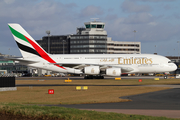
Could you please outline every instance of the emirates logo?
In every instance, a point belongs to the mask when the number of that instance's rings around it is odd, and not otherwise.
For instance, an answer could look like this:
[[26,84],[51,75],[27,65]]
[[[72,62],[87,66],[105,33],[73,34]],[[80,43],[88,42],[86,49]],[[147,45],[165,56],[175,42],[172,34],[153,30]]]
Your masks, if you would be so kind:
[[94,73],[94,68],[92,68],[91,71],[91,73]]
[[113,74],[114,75],[116,75],[116,71],[114,69]]

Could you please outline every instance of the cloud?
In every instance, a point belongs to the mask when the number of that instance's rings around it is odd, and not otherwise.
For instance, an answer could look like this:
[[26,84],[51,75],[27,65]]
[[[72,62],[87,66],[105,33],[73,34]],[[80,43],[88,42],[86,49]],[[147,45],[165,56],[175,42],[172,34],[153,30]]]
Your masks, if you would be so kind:
[[130,15],[126,18],[124,22],[128,24],[142,24],[152,22],[154,18],[151,14],[147,13],[139,13],[131,15]]
[[[52,35],[62,35],[71,33],[75,33],[77,27],[79,23],[82,23],[81,19],[77,20],[78,13],[77,13],[73,10],[77,7],[75,3],[67,4],[62,4],[61,2],[51,1],[40,1],[32,2],[28,0],[22,0],[25,2],[17,1],[13,2],[15,3],[9,4],[5,3],[4,1],[0,1],[0,10],[6,12],[0,12],[0,17],[1,19],[0,24],[2,31],[3,29],[1,37],[0,44],[3,45],[8,48],[14,46],[17,48],[17,46],[13,40],[11,33],[7,25],[7,23],[17,23],[21,24],[26,31],[35,39],[40,39],[44,36],[46,35],[45,30],[50,30]],[[11,43],[11,46],[8,44]],[[3,52],[2,48],[1,49]]]
[[149,22],[148,25],[156,26],[158,23],[156,22]]
[[11,4],[15,2],[15,0],[5,0],[3,1],[7,4]]
[[179,20],[180,20],[180,16],[179,13],[175,13],[174,15],[173,13],[173,17],[174,17]]
[[122,41],[134,41],[134,35],[133,30],[139,31],[136,34],[136,41],[144,42],[148,42],[167,41],[177,39],[179,39],[180,37],[179,33],[180,29],[180,25],[168,25],[165,23],[161,23],[151,22],[147,24],[126,24],[122,22],[120,22],[122,18],[120,20],[120,18],[111,23],[107,23],[106,28],[107,30],[108,28],[108,36],[113,38],[113,40]]
[[95,17],[103,14],[103,11],[101,7],[97,7],[92,5],[90,6],[88,6],[81,10],[80,16],[83,17],[94,17],[95,15]]
[[147,5],[138,5],[136,2],[132,1],[126,0],[122,3],[121,7],[122,11],[129,13],[139,12],[137,13],[142,12],[147,12],[151,11],[151,7]]
[[132,1],[136,1],[149,2],[173,2],[178,0],[129,0]]
[[[74,26],[76,25],[70,26],[68,25],[72,23],[76,20],[73,20],[77,14],[76,12],[73,12],[73,8],[76,8],[76,4],[63,4],[60,2],[50,1],[52,2],[46,1],[42,1],[33,3],[25,4],[18,1],[10,5],[5,4],[1,6],[1,10],[5,10],[7,12],[0,12],[0,17],[3,18],[1,22],[16,22],[27,28],[33,35],[44,35],[44,30],[46,30],[50,28],[55,28],[59,27],[59,30],[55,29],[54,30],[52,29],[52,32],[54,32],[54,34],[62,34],[66,32],[71,29],[73,30],[72,26],[76,27]],[[71,7],[71,9],[68,8]],[[41,30],[40,28],[41,26]]]
[[180,39],[180,35],[179,33],[180,29],[180,25],[176,24],[169,24],[168,22],[162,21],[164,22],[159,22],[159,19],[161,18],[152,15],[148,13],[138,13],[136,14],[130,15],[126,17],[116,17],[118,16],[113,17],[116,19],[110,19],[111,17],[109,14],[107,18],[106,16],[106,29],[109,37],[112,37],[113,40],[120,41],[134,41],[134,35],[133,30],[139,31],[136,34],[136,41],[145,42],[152,42],[163,41],[165,42],[171,40],[176,40]]

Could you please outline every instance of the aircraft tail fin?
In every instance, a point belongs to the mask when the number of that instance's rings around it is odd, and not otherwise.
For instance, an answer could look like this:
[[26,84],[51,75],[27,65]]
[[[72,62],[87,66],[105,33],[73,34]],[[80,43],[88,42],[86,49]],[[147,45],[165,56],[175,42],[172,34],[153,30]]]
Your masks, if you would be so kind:
[[9,27],[16,42],[23,57],[23,58],[32,57],[36,56],[43,57],[43,58],[48,56],[47,52],[29,35],[21,26],[21,25],[14,23],[10,23],[12,24],[8,24]]

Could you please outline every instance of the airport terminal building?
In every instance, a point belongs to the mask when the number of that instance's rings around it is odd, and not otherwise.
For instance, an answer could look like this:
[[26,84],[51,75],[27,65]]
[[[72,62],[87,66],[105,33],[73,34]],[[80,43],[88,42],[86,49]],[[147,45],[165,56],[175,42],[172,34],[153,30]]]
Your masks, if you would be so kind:
[[109,36],[107,39],[107,54],[140,54],[141,52],[141,42],[128,42],[116,41],[112,41],[112,40]]
[[128,42],[114,41],[113,42],[111,37],[107,37],[107,33],[104,29],[105,27],[105,23],[97,21],[94,21],[90,22],[86,22],[84,23],[85,27],[77,28],[76,33],[77,34],[65,35],[56,35],[46,36],[42,37],[42,40],[37,40],[37,41],[48,53],[53,54],[131,54],[135,53],[136,54],[140,54],[141,52],[141,43],[139,42]]

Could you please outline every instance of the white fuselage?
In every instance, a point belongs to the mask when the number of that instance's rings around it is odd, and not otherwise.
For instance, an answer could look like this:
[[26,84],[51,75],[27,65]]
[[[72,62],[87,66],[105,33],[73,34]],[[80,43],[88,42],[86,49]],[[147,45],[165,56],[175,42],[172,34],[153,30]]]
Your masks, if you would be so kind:
[[[152,73],[169,72],[173,71],[177,69],[177,66],[173,63],[167,58],[162,56],[150,54],[66,54],[64,55],[60,54],[62,55],[50,55],[51,58],[58,64],[64,66],[69,64],[80,65],[85,65],[105,67],[117,68],[121,68],[130,69],[130,71],[126,71],[125,73]],[[31,64],[28,64],[28,65],[33,67],[40,68],[53,71],[65,73],[74,73],[79,74],[83,73],[80,69],[76,69],[68,67],[65,67],[61,68],[57,66],[54,64],[52,64],[45,60],[39,57],[35,58],[34,57],[32,58],[24,58],[30,60],[39,61],[39,62]],[[27,65],[26,63],[23,64],[25,64]]]

